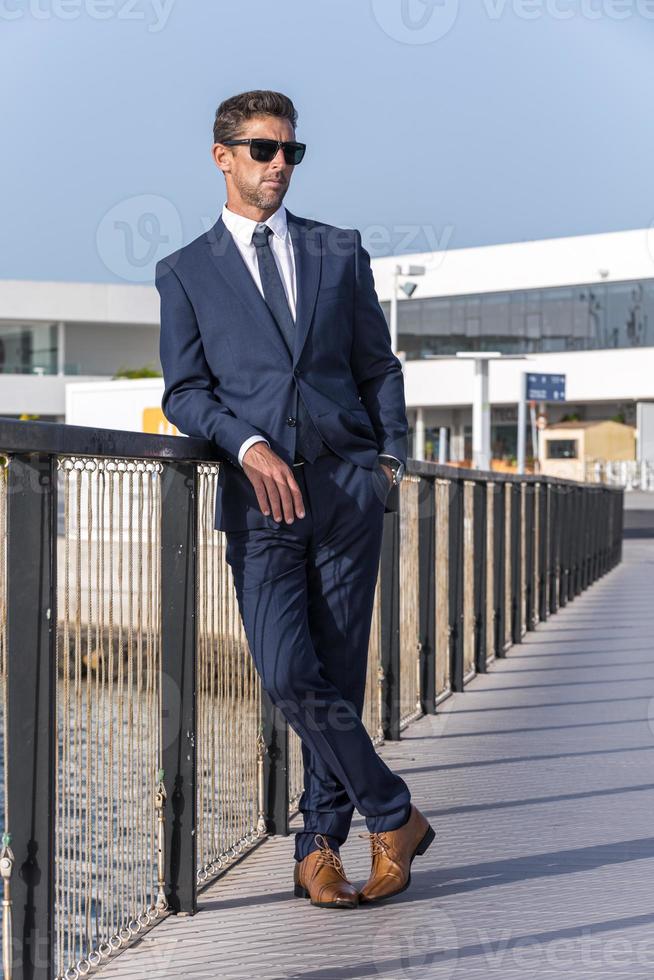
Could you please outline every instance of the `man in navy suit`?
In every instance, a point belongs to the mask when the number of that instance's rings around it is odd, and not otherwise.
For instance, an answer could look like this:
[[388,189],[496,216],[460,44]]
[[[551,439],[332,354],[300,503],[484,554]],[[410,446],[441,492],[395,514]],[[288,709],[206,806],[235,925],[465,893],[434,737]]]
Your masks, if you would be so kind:
[[[393,895],[409,886],[411,860],[430,844],[434,831],[411,801],[408,786],[379,757],[362,722],[371,617],[388,493],[401,480],[407,453],[407,424],[401,363],[391,349],[389,331],[375,292],[369,257],[357,232],[297,217],[281,204],[306,147],[295,139],[297,115],[291,99],[277,92],[253,91],[222,101],[215,116],[213,156],[226,181],[227,202],[212,229],[157,263],[155,282],[161,298],[160,356],[164,374],[162,411],[183,433],[212,440],[223,459],[218,475],[214,527],[225,532],[226,549],[249,647],[264,688],[303,740],[304,790],[299,803],[305,826],[295,837],[294,893],[324,907],[351,907]],[[372,856],[371,876],[360,891],[347,880],[338,851],[348,835],[354,807],[365,816]]]

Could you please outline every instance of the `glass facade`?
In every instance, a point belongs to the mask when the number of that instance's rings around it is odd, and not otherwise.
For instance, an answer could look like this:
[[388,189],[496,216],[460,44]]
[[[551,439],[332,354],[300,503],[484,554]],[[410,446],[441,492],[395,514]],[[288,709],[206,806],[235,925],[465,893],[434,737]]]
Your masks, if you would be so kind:
[[57,374],[57,355],[58,333],[57,324],[33,324],[4,321],[0,323],[0,373],[25,374]]
[[[432,354],[451,355],[459,351],[497,351],[507,354],[532,353],[654,346],[654,279],[629,282],[607,283],[462,296],[411,299],[398,301],[398,349],[405,351],[407,359],[423,358]],[[390,303],[382,304],[388,320]]]

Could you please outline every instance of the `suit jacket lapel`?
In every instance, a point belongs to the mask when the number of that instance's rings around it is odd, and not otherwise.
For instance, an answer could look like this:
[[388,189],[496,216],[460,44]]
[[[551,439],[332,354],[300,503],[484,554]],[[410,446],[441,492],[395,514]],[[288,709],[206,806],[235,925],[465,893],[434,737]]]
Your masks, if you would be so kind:
[[[257,323],[263,324],[272,334],[280,349],[290,357],[286,341],[250,273],[231,235],[225,226],[221,216],[206,234],[207,245],[212,262],[225,283],[246,306]],[[292,239],[297,288],[297,295],[294,350],[292,360],[294,365],[298,361],[310,328],[320,280],[322,244],[320,232],[316,229],[309,229],[287,210],[288,229]]]
[[322,240],[318,230],[309,229],[287,210],[287,218],[288,228],[292,238],[297,284],[296,329],[293,364],[298,362],[311,325],[319,285],[321,268]]
[[287,358],[291,356],[285,340],[239,251],[221,217],[206,234],[208,251],[212,261],[223,281],[246,307],[257,324],[260,324],[272,334],[274,340]]

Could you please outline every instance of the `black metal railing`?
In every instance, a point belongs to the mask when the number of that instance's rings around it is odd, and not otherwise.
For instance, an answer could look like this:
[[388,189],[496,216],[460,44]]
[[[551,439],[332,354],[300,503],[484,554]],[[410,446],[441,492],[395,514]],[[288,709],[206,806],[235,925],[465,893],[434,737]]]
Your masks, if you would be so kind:
[[[204,440],[0,419],[0,525],[4,530],[0,560],[0,649],[2,670],[4,763],[1,783],[4,820],[0,866],[5,880],[5,972],[19,979],[84,975],[168,912],[196,912],[198,888],[269,833],[287,833],[301,779],[297,737],[261,690],[250,663],[218,531],[213,530],[213,481],[221,458]],[[468,470],[411,460],[401,487],[390,491],[372,628],[366,714],[371,737],[396,740],[413,717],[438,711],[439,702],[466,682],[622,560],[622,488]],[[210,821],[220,825],[220,840],[207,832]],[[217,727],[223,732],[217,749],[212,742]]]

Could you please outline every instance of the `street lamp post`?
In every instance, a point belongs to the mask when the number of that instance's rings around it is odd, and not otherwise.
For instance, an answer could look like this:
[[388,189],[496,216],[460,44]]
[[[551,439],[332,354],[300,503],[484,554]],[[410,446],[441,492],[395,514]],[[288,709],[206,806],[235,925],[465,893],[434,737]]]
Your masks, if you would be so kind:
[[395,265],[393,273],[390,307],[390,324],[391,344],[393,352],[397,351],[398,322],[398,292],[399,276],[401,273],[401,266]]

